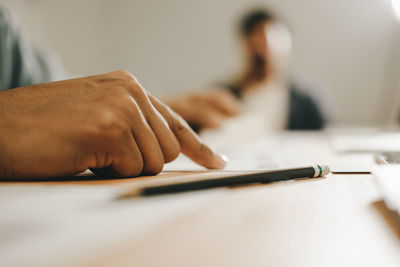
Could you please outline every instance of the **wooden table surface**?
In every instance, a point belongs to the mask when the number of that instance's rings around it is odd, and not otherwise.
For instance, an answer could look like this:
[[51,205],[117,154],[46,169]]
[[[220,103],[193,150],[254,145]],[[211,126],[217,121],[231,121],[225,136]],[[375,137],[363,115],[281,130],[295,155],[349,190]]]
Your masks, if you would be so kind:
[[376,188],[374,178],[370,175],[331,175],[327,178],[266,185],[260,185],[231,189],[217,199],[160,228],[141,240],[134,240],[116,247],[92,261],[89,265],[112,266],[131,264],[135,266],[365,266],[400,266],[400,244],[399,225],[394,225],[389,221],[380,202],[380,195]]
[[[139,238],[126,239],[104,246],[96,252],[91,252],[82,257],[71,258],[53,257],[53,263],[60,265],[105,266],[364,266],[400,266],[400,242],[399,227],[388,217],[380,198],[373,175],[330,175],[326,178],[305,180],[231,188],[227,190],[218,190],[217,194],[212,196],[212,200],[188,210],[184,214],[156,227]],[[147,177],[136,179],[54,182],[39,183],[51,189],[67,185],[84,185],[90,187],[100,186],[126,188],[139,183],[157,181],[178,174],[167,172],[155,177]],[[170,196],[157,197],[157,201],[167,201]],[[186,201],[187,193],[174,196]],[[189,193],[189,196],[200,195],[204,192]],[[2,183],[0,188],[16,184]],[[80,248],[78,241],[76,249],[85,251],[84,247]],[[26,183],[30,186],[37,186],[38,183]],[[194,173],[186,172],[183,176],[189,176]]]

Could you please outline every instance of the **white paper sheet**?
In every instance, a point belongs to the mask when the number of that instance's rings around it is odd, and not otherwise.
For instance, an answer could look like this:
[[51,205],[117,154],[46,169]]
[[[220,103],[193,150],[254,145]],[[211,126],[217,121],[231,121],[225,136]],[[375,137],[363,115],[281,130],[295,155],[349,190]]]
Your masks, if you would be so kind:
[[[373,153],[340,153],[333,151],[329,141],[331,138],[322,132],[285,132],[278,134],[265,136],[261,138],[250,141],[238,143],[234,142],[235,145],[229,148],[222,148],[218,151],[228,156],[229,161],[224,171],[254,171],[301,167],[317,164],[322,164],[327,165],[335,172],[370,172],[375,163]],[[181,155],[176,161],[166,165],[163,169],[167,171],[187,170],[206,170],[195,164],[185,157]],[[225,137],[227,139],[236,137]],[[216,141],[210,140],[211,143]]]
[[395,211],[400,215],[400,165],[379,165],[374,167],[373,172],[377,180],[379,186],[382,192],[385,203],[389,208]]
[[379,152],[393,152],[400,151],[400,132],[376,132],[378,133],[356,134],[342,134],[336,135],[332,137],[332,141],[333,149],[338,152],[346,153]]

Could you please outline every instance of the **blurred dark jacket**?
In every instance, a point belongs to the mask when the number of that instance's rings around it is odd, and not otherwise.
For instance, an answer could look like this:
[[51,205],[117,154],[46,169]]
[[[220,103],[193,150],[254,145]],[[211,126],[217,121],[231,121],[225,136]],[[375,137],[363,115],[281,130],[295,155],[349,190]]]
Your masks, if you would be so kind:
[[[319,130],[324,128],[326,121],[323,114],[314,98],[309,94],[303,91],[296,87],[296,85],[292,84],[289,90],[289,103],[288,122],[286,128],[288,130]],[[241,89],[232,85],[225,85],[236,97],[241,98]]]

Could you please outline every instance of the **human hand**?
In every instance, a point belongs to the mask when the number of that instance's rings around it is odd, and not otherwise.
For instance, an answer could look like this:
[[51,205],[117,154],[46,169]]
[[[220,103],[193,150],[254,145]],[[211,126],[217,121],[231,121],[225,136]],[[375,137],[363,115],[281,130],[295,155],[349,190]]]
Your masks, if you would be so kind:
[[167,100],[166,103],[176,112],[180,115],[192,126],[197,129],[210,128],[219,128],[225,120],[238,114],[240,110],[240,102],[229,91],[222,89],[216,89],[216,90],[192,93],[178,98]]
[[55,177],[77,174],[89,168],[102,175],[126,177],[160,173],[164,164],[173,160],[182,152],[197,163],[211,169],[223,168],[226,164],[226,160],[203,143],[182,118],[160,101],[148,93],[131,74],[122,70],[101,75],[17,88],[0,93],[0,178]]

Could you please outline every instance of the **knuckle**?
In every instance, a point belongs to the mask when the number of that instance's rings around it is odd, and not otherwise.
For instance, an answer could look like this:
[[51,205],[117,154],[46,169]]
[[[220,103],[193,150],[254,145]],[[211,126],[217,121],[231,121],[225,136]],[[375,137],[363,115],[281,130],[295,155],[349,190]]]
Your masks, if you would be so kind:
[[102,75],[95,81],[98,83],[104,83],[117,84],[122,83],[126,80],[118,76],[114,75]]
[[133,91],[138,92],[144,92],[144,89],[137,83],[133,81],[129,81],[126,85],[127,87]]
[[175,113],[171,113],[173,114],[172,127],[174,131],[179,133],[180,135],[185,134],[189,134],[190,132],[190,128],[186,121],[179,115]]
[[203,154],[205,153],[209,153],[210,151],[208,147],[203,143],[200,143],[199,146],[199,150],[198,148],[199,153]]
[[118,92],[117,92],[112,96],[110,98],[112,105],[116,110],[128,110],[133,108],[137,106],[137,103],[135,99],[128,93],[124,90],[123,89]]
[[213,153],[211,149],[208,146],[201,142],[195,150],[193,151],[195,158],[200,159],[204,161],[205,161],[209,160],[213,158]]
[[118,114],[114,112],[107,110],[109,111],[103,111],[99,112],[94,121],[95,133],[99,136],[104,139],[113,140],[117,140],[121,138],[126,132],[127,128],[125,124]]
[[135,97],[139,97],[140,98],[146,95],[146,90],[136,81],[128,81],[127,85],[126,83],[126,87]]
[[109,124],[121,122],[124,118],[128,117],[135,116],[140,113],[140,109],[134,97],[129,94],[124,88],[120,87],[116,87],[106,91],[99,97],[103,100],[101,108],[95,108],[98,109],[96,119],[100,121],[104,121],[104,124]]
[[124,78],[124,79],[133,81],[137,82],[137,80],[135,76],[129,72],[124,70],[118,70],[112,73],[115,74]]

